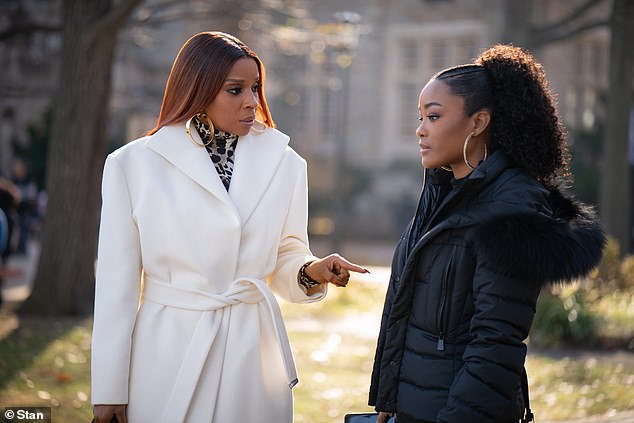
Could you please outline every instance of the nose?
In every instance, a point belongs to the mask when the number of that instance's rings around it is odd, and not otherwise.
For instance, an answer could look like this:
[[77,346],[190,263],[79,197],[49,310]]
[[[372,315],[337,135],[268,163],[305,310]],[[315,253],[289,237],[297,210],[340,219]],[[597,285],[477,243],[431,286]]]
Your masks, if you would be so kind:
[[253,109],[257,108],[259,96],[258,91],[253,92],[255,91],[248,90],[247,99],[246,97],[245,103],[245,107]]
[[424,127],[424,123],[421,121],[419,125],[416,130],[416,136],[420,138],[426,136],[426,132]]

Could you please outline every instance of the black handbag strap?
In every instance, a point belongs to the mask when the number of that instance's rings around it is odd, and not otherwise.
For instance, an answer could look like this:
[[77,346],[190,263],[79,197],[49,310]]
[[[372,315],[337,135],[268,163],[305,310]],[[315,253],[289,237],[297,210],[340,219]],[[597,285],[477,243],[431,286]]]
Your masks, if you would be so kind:
[[523,416],[519,423],[526,423],[535,422],[533,413],[530,407],[530,403],[528,383],[528,379],[526,370],[524,367],[523,371],[521,385],[522,383],[522,390],[524,401],[524,408],[525,408]]

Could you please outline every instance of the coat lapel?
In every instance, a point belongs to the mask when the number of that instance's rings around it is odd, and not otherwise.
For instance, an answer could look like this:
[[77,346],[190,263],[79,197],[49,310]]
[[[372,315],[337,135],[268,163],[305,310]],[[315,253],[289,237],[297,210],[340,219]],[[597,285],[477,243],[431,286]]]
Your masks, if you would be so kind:
[[248,135],[239,138],[236,149],[234,169],[229,191],[229,195],[240,215],[243,226],[247,221],[261,200],[274,175],[280,164],[289,141],[289,137],[273,128],[269,128],[260,134],[252,130]]
[[[228,204],[235,211],[233,204],[226,190],[217,174],[208,154],[205,148],[200,146],[194,145],[191,139],[187,136],[184,124],[177,124],[164,127],[158,131],[145,142],[147,146],[162,156],[178,169],[219,199]],[[195,138],[197,142],[202,142],[196,131],[192,131],[192,134]]]

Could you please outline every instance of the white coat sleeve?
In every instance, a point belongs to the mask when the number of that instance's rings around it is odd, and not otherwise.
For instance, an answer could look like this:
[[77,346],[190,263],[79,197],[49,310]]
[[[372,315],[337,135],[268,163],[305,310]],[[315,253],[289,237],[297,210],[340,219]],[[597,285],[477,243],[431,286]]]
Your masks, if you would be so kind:
[[298,284],[298,272],[303,263],[317,259],[312,254],[309,248],[307,231],[308,215],[308,188],[306,162],[302,160],[300,169],[295,180],[292,197],[282,233],[278,251],[276,267],[269,280],[272,290],[282,298],[288,301],[298,303],[306,303],[318,301],[324,298],[327,293],[327,285],[322,285],[323,289],[319,292],[310,296],[306,294],[305,289]]
[[134,220],[132,207],[124,170],[115,157],[109,156],[105,162],[102,185],[102,208],[99,234],[94,317],[91,360],[91,399],[93,404],[127,404],[132,333],[139,302],[142,269],[138,227]]

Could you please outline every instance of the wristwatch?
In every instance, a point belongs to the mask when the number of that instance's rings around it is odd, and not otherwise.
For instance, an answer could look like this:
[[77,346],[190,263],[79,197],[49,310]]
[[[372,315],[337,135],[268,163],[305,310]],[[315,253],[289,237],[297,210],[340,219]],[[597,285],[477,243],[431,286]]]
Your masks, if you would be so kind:
[[317,281],[313,279],[306,274],[305,269],[313,262],[311,261],[310,261],[303,264],[298,273],[298,282],[307,289],[308,289],[312,288],[321,284]]

